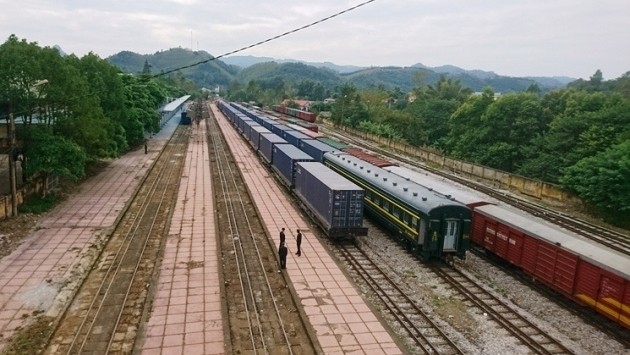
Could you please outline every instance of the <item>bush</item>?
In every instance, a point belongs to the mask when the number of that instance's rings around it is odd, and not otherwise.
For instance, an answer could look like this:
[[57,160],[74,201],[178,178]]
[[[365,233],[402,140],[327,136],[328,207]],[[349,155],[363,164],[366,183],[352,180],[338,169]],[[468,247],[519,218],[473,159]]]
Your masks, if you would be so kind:
[[51,209],[58,201],[58,197],[54,194],[50,194],[45,197],[34,196],[30,198],[22,205],[18,209],[20,213],[25,213],[40,214],[45,212]]

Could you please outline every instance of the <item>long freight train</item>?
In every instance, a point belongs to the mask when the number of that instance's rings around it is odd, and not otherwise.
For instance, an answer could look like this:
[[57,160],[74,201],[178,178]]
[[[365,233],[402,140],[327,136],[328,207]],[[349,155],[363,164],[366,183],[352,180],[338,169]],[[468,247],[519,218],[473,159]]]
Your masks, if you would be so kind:
[[[270,129],[264,128],[262,118],[251,114],[247,116],[240,111],[241,106],[228,104],[219,100],[217,104],[219,108],[258,153],[262,160],[270,166],[278,175],[283,183],[292,190],[306,211],[321,228],[327,236],[333,239],[362,236],[367,235],[367,228],[363,227],[363,202],[364,190],[355,184],[340,176],[296,147],[297,143],[301,136],[297,136],[297,131],[287,129],[284,125],[271,125],[272,122],[264,122]],[[303,140],[309,136],[302,136]]]
[[[471,212],[469,208],[460,203],[438,194],[410,181],[404,181],[381,169],[383,162],[363,156],[351,148],[347,148],[348,154],[338,149],[347,149],[339,144],[334,144],[324,136],[314,139],[277,122],[273,118],[262,115],[237,104],[219,101],[218,106],[228,117],[267,163],[278,172],[281,179],[288,187],[295,187],[299,199],[308,205],[309,201],[304,201],[306,188],[298,186],[299,179],[295,176],[309,159],[323,164],[362,189],[361,210],[365,204],[365,211],[390,230],[419,257],[426,260],[450,258],[456,256],[463,258],[469,247],[469,234],[471,218]],[[392,175],[390,180],[382,178],[387,174]],[[267,129],[268,133],[261,133],[263,129]],[[300,147],[299,151],[289,147]],[[313,184],[308,189],[315,188]]]

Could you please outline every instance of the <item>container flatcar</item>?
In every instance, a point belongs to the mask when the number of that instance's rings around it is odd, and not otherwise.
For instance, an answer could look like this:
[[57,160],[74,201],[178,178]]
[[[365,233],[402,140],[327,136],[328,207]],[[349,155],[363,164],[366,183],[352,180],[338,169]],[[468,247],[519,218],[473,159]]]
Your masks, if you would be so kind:
[[324,163],[365,190],[364,204],[366,212],[390,230],[419,257],[425,260],[438,259],[449,259],[455,256],[463,258],[470,246],[470,227],[472,215],[471,210],[462,203],[455,201],[415,183],[348,154],[327,152],[324,156]]
[[319,162],[298,162],[296,167],[295,180],[295,193],[304,205],[311,216],[331,239],[363,236],[367,235],[367,228],[363,226],[363,206],[364,190]]

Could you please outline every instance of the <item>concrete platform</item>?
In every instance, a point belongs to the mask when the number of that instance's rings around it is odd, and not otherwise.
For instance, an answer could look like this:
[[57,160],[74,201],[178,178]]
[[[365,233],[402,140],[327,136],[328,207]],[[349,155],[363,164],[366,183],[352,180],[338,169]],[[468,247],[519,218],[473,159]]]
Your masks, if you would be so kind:
[[223,322],[221,311],[221,293],[219,281],[219,259],[215,229],[214,200],[205,124],[190,127],[191,135],[174,213],[171,222],[170,230],[166,240],[165,252],[160,266],[159,277],[148,322],[140,337],[140,349],[143,354],[225,354]]

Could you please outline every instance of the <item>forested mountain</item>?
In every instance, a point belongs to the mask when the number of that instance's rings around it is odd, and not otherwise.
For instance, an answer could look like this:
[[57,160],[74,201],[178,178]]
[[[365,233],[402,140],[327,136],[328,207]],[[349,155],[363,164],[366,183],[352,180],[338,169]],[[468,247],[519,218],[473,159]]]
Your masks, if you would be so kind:
[[[281,80],[294,86],[304,81],[320,82],[325,88],[331,90],[343,83],[351,83],[362,89],[380,86],[389,90],[396,88],[406,92],[418,86],[436,84],[442,74],[459,81],[463,86],[475,91],[481,91],[486,87],[490,87],[496,92],[519,92],[525,90],[534,84],[544,91],[564,86],[571,79],[567,78],[517,78],[498,75],[494,73],[477,70],[468,70],[448,65],[432,68],[419,64],[409,67],[377,67],[365,68],[349,66],[340,66],[330,63],[305,63],[289,60],[277,60],[266,57],[236,56],[209,62],[180,71],[184,76],[202,87],[227,86],[234,80],[245,86],[252,80],[264,83]],[[176,48],[147,55],[142,55],[125,51],[106,59],[121,68],[125,72],[142,72],[146,61],[152,74],[156,74],[210,59],[211,55],[204,51],[192,51],[180,48]]]
[[[151,74],[157,74],[211,59],[213,56],[204,51],[192,51],[180,48],[175,48],[164,51],[160,51],[150,55],[143,55],[127,51],[124,51],[107,58],[109,62],[121,68],[124,72],[133,73],[137,73],[142,72],[145,68],[145,62],[149,65],[149,70]],[[181,70],[181,73],[188,79],[193,81],[202,87],[212,87],[216,85],[226,86],[233,80],[238,72],[239,68],[231,65],[228,65],[219,60],[211,60],[202,64]]]

